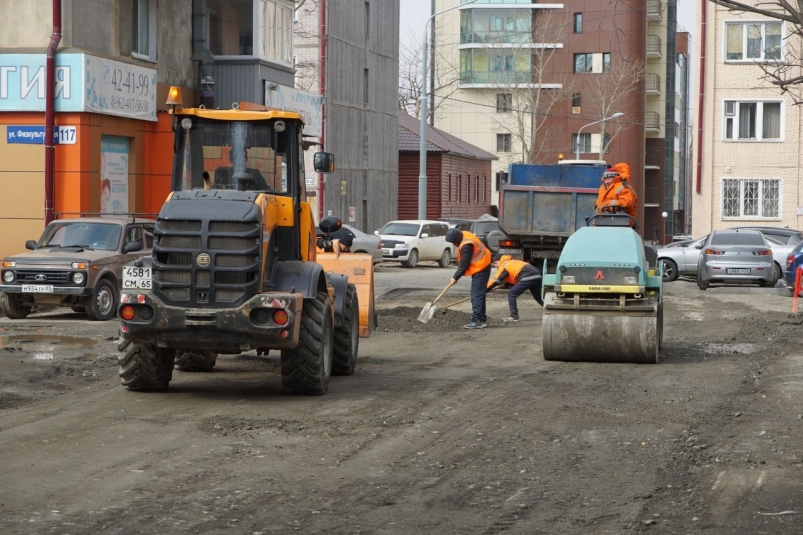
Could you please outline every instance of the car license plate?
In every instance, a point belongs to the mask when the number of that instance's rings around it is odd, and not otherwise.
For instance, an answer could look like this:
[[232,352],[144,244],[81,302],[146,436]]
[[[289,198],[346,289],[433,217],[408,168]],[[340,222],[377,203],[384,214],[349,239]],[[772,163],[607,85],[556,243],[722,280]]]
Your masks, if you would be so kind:
[[519,255],[523,255],[523,250],[518,248],[499,248],[498,253],[500,255],[509,255],[514,256]]
[[143,267],[125,266],[123,269],[123,289],[146,289],[148,290],[152,288],[152,271],[150,267]]
[[54,289],[53,285],[22,285],[22,293],[52,293]]
[[382,250],[383,254],[388,255],[390,254],[390,249],[386,248],[383,248]]
[[729,268],[726,270],[727,274],[750,274],[751,269],[743,268]]

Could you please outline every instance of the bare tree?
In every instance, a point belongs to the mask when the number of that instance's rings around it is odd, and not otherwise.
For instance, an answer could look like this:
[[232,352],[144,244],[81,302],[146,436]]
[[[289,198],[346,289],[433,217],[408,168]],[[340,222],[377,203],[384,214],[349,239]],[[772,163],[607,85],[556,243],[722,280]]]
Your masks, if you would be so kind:
[[[428,111],[430,117],[434,116],[436,110],[445,108],[448,104],[450,97],[458,90],[459,70],[445,55],[441,54],[439,48],[435,48],[429,56],[431,63],[428,72],[428,78],[426,91],[421,85],[421,65],[423,46],[423,36],[417,36],[410,32],[407,42],[400,43],[399,58],[399,109],[415,117],[420,118],[421,97],[425,94],[436,94],[438,99],[431,99]],[[443,31],[440,21],[436,26],[436,32]],[[435,64],[434,82],[430,77],[433,71],[432,64]]]
[[803,76],[800,71],[803,64],[803,52],[800,47],[803,40],[803,1],[789,2],[785,0],[756,0],[750,4],[732,0],[709,0],[715,4],[737,13],[752,13],[787,22],[785,42],[781,48],[781,34],[779,30],[770,34],[766,27],[762,30],[757,26],[750,25],[742,30],[749,32],[748,38],[761,43],[759,55],[765,62],[756,62],[764,73],[763,78],[790,96],[797,105],[803,104]]
[[[589,103],[592,115],[595,120],[601,120],[609,117],[618,112],[627,99],[633,97],[637,88],[645,75],[645,64],[639,60],[618,55],[604,73],[590,76],[585,85],[584,100]],[[603,160],[609,145],[622,129],[623,125],[619,118],[600,122],[601,141],[599,147],[599,159]]]
[[518,148],[513,159],[526,163],[540,162],[542,152],[551,138],[558,135],[559,126],[550,119],[556,105],[570,96],[575,82],[573,78],[555,68],[551,64],[557,49],[554,45],[566,41],[571,14],[557,10],[538,10],[537,14],[528,19],[519,19],[505,24],[514,26],[487,32],[476,37],[492,44],[488,49],[490,70],[487,74],[487,82],[493,84],[500,91],[497,95],[496,110],[491,116],[499,129],[509,131]]
[[317,0],[303,0],[294,7],[299,16],[294,23],[293,28],[296,54],[298,59],[295,65],[296,72],[295,77],[295,86],[300,90],[317,92],[317,85],[321,75],[319,56],[319,51],[321,43],[320,28],[318,21],[320,5]]

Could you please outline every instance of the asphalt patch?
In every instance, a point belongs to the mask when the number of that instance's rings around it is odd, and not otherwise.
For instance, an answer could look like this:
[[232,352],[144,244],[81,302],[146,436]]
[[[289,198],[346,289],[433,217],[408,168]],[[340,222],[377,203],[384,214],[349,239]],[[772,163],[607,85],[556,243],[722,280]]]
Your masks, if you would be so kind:
[[378,325],[375,330],[381,332],[442,332],[462,330],[464,325],[470,322],[471,316],[467,313],[448,309],[436,311],[434,317],[427,323],[420,323],[417,319],[423,308],[401,306],[393,308],[382,309],[379,313]]

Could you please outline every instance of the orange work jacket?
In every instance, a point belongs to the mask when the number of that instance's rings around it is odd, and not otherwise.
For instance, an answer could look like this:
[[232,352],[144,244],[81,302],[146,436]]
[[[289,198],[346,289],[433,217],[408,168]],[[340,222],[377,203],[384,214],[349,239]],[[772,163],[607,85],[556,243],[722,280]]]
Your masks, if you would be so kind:
[[[517,283],[518,281],[519,274],[524,267],[530,265],[525,261],[515,260],[509,255],[504,255],[500,257],[496,274],[489,280],[489,286],[495,281],[504,282],[513,285]],[[503,271],[507,271],[507,277],[503,280],[498,280]]]
[[634,192],[627,182],[623,181],[621,177],[615,177],[610,186],[601,185],[598,194],[598,199],[596,203],[596,208],[598,213],[603,213],[605,208],[618,208],[635,218],[637,214],[637,198]]
[[462,231],[463,238],[458,249],[458,265],[460,264],[461,252],[462,247],[468,243],[472,244],[473,250],[471,260],[469,266],[463,275],[470,276],[483,270],[489,266],[491,262],[491,252],[485,247],[477,236],[467,231]]

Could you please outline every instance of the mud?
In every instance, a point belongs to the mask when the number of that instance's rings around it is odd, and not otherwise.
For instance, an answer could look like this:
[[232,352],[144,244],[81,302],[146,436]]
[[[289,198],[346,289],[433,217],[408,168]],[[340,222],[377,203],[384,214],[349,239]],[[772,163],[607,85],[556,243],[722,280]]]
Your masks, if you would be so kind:
[[462,330],[464,325],[471,321],[471,315],[467,313],[450,309],[437,310],[432,318],[426,324],[417,320],[423,307],[418,308],[412,307],[399,306],[393,308],[380,310],[377,331],[382,332],[400,332],[413,333],[436,332],[445,332]]

